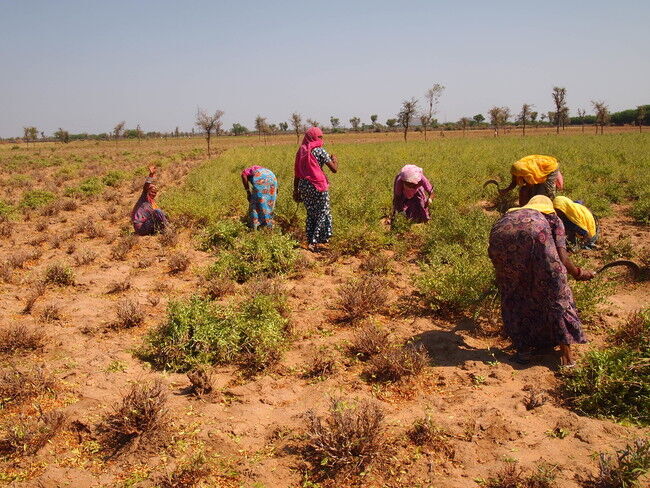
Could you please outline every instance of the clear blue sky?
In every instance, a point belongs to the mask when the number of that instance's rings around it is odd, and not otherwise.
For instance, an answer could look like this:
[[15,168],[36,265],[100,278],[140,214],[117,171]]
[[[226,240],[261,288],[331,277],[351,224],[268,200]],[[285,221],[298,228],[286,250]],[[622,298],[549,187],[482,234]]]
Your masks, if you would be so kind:
[[509,106],[515,114],[525,101],[541,112],[551,110],[550,89],[555,85],[566,86],[571,113],[581,107],[591,111],[590,99],[605,100],[614,111],[650,102],[650,44],[648,36],[650,2],[646,0],[607,1],[597,0],[488,1],[380,0],[309,2],[288,1],[122,0],[0,0],[0,137],[20,135],[24,125],[34,125],[48,134],[61,127],[73,132],[107,132],[122,119],[131,129],[139,123],[144,130],[191,129],[197,107],[225,110],[225,128],[238,121],[250,128],[257,113],[276,123],[287,120],[292,110],[327,124],[332,114],[348,124],[349,117],[360,116],[365,123],[374,112],[382,122],[396,114],[403,99],[413,96],[421,98],[428,87],[436,81],[447,87],[439,106],[438,120],[452,120],[485,112],[494,105]]

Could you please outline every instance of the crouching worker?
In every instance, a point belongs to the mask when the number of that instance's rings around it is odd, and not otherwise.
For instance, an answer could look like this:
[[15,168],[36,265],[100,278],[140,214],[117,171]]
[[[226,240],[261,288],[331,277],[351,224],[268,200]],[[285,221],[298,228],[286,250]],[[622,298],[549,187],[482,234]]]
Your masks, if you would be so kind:
[[249,227],[256,230],[260,227],[269,228],[273,228],[274,224],[274,211],[277,195],[278,186],[276,176],[268,169],[258,166],[252,166],[243,170],[241,174],[242,183],[247,194],[247,198],[249,203],[248,220]]
[[559,169],[559,164],[556,158],[551,156],[539,155],[529,155],[519,160],[512,164],[511,169],[512,180],[508,187],[500,191],[501,194],[506,194],[519,185],[519,205],[522,206],[527,204],[531,198],[537,195],[544,195],[552,199],[556,196],[556,190],[563,190],[564,184],[563,177]]
[[599,227],[596,219],[590,210],[579,201],[575,201],[563,196],[557,196],[553,201],[553,205],[557,215],[563,222],[565,229],[567,242],[570,247],[577,249],[593,249],[599,234]]
[[163,231],[169,224],[167,217],[163,211],[158,206],[155,201],[158,191],[154,183],[156,168],[155,166],[149,166],[149,175],[144,184],[142,193],[131,213],[131,217],[135,233],[140,236],[156,234]]
[[416,223],[425,223],[430,220],[429,207],[434,195],[433,187],[424,174],[423,169],[415,165],[409,164],[402,167],[399,173],[394,180],[393,197],[393,207],[390,221],[393,222],[396,213],[404,213],[407,218]]

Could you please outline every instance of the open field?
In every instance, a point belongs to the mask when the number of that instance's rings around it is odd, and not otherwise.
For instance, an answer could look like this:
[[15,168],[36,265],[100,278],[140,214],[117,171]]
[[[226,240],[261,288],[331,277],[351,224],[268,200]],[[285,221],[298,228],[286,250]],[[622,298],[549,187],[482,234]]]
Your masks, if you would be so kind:
[[[650,135],[633,130],[598,137],[572,128],[560,137],[550,134],[492,137],[490,132],[433,134],[427,143],[416,133],[404,144],[399,133],[326,135],[325,147],[340,158],[340,173],[331,176],[335,236],[329,253],[314,256],[297,247],[303,236],[304,210],[290,199],[296,136],[216,138],[217,156],[207,159],[202,139],[128,141],[0,146],[0,352],[1,356],[0,481],[12,486],[137,487],[166,486],[263,487],[475,487],[514,462],[532,473],[543,466],[559,487],[580,488],[599,470],[594,453],[611,452],[648,435],[648,404],[634,412],[593,411],[565,395],[556,352],[540,358],[524,368],[510,361],[508,341],[499,336],[498,308],[483,296],[492,290],[493,273],[486,251],[489,228],[497,217],[493,190],[480,188],[487,178],[507,179],[509,163],[529,153],[554,154],[561,162],[568,196],[581,199],[601,217],[602,239],[597,250],[576,257],[591,269],[613,258],[629,258],[650,265]],[[591,343],[578,349],[580,356],[610,345],[612,332],[633,323],[630,315],[649,304],[650,284],[614,270],[588,283],[572,283]],[[333,452],[314,448],[316,417],[326,415],[332,398],[340,400],[334,411],[349,412],[359,403],[369,417],[377,404],[385,417],[360,443],[368,447],[368,461],[358,470]],[[421,165],[437,190],[430,224],[411,226],[401,221],[393,232],[386,225],[394,175],[405,162]],[[247,207],[238,172],[252,163],[273,169],[280,182],[277,216],[281,234],[249,234],[239,222]],[[128,216],[150,163],[160,167],[160,203],[177,225],[177,233],[153,237],[133,238]],[[143,409],[121,402],[133,385],[152,385]],[[640,394],[648,395],[647,377]]]

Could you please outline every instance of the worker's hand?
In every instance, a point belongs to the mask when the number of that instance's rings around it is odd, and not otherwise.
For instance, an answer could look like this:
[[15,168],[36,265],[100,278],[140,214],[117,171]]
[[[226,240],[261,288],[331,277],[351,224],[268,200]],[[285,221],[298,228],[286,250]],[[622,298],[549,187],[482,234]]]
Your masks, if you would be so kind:
[[508,194],[510,190],[506,189],[502,189],[498,190],[499,195],[503,196],[504,195]]
[[594,278],[596,274],[594,271],[583,269],[580,270],[580,274],[576,279],[579,281],[588,281]]
[[149,171],[149,176],[154,176],[156,172],[156,166],[152,165],[148,167]]
[[247,198],[247,199],[250,203],[251,199],[251,192],[250,190],[246,190]]

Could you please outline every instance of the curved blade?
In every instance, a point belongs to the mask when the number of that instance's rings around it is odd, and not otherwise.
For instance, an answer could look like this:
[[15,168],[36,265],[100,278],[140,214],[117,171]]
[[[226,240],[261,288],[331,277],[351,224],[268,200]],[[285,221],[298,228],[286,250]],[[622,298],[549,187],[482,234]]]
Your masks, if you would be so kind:
[[628,260],[617,260],[606,264],[597,271],[598,274],[605,270],[609,268],[621,266],[629,267],[627,268],[631,269],[635,273],[640,272],[640,266],[632,261]]
[[492,184],[493,184],[498,188],[496,189],[500,189],[499,186],[499,182],[493,179],[489,179],[491,180],[487,180],[482,186],[484,188],[489,185]]

